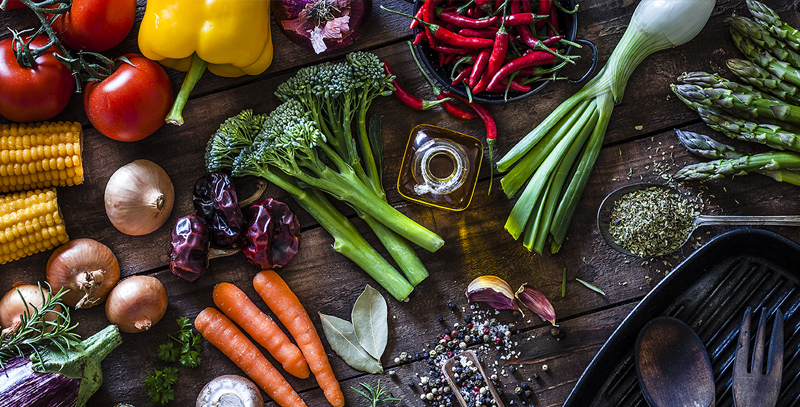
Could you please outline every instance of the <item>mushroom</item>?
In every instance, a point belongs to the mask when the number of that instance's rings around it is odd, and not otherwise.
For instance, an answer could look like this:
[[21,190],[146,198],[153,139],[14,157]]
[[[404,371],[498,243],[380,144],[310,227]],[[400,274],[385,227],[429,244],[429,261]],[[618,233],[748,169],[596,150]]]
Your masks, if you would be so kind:
[[264,404],[263,398],[259,389],[253,382],[241,376],[235,375],[225,375],[215,378],[206,384],[198,396],[195,407],[262,407]]

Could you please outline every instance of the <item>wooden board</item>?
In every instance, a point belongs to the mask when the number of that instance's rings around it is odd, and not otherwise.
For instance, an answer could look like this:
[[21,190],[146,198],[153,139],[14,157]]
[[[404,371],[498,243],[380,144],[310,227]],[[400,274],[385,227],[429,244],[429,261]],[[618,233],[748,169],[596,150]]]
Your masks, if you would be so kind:
[[[729,38],[726,17],[745,9],[742,1],[720,0],[706,28],[690,44],[653,54],[633,73],[622,101],[615,109],[603,148],[559,254],[531,254],[502,229],[515,200],[505,199],[496,173],[492,192],[488,194],[490,171],[484,166],[472,204],[465,212],[450,212],[417,205],[403,200],[396,191],[396,179],[408,133],[416,124],[431,123],[484,138],[483,123],[456,121],[442,111],[413,112],[390,97],[377,99],[369,112],[381,115],[384,123],[384,183],[391,204],[444,238],[446,245],[435,253],[416,250],[432,274],[405,304],[388,298],[390,339],[382,364],[396,374],[371,376],[353,370],[327,349],[350,406],[363,404],[349,387],[380,380],[408,405],[423,406],[418,388],[406,385],[428,370],[426,361],[394,363],[400,352],[419,353],[447,326],[460,322],[469,309],[463,290],[474,277],[489,274],[500,276],[516,287],[526,282],[540,288],[553,304],[566,339],[556,341],[549,333],[548,324],[531,315],[517,319],[513,340],[519,343],[521,369],[501,378],[507,398],[515,401],[514,384],[538,374],[540,379],[533,384],[535,406],[560,405],[595,352],[637,301],[699,244],[727,228],[697,230],[693,243],[675,254],[653,262],[627,257],[608,248],[598,234],[594,218],[600,202],[608,192],[633,182],[662,180],[687,163],[699,162],[678,144],[672,129],[677,127],[717,135],[701,123],[697,115],[672,96],[668,86],[683,71],[706,70],[727,75],[724,60],[740,56]],[[401,83],[414,93],[431,99],[430,89],[413,64],[405,41],[410,38],[406,20],[380,10],[379,5],[408,12],[413,7],[406,1],[374,2],[372,25],[352,49],[317,56],[290,43],[273,24],[275,62],[263,75],[224,79],[205,73],[184,112],[187,123],[181,127],[164,126],[152,136],[137,143],[122,143],[107,139],[90,126],[82,108],[81,95],[74,95],[67,109],[55,120],[76,120],[85,125],[85,184],[57,191],[70,238],[89,237],[105,243],[118,255],[123,275],[154,275],[166,285],[170,303],[163,321],[144,334],[123,334],[123,343],[103,364],[105,382],[88,406],[109,406],[122,401],[138,406],[151,405],[140,382],[150,373],[165,366],[155,355],[156,349],[176,327],[174,320],[181,315],[191,317],[212,304],[211,291],[216,283],[226,281],[239,285],[263,310],[264,304],[255,296],[251,280],[256,270],[240,256],[213,260],[205,275],[194,284],[185,283],[169,273],[167,253],[170,228],[178,217],[191,213],[191,188],[204,171],[202,159],[206,142],[222,121],[244,109],[267,113],[279,103],[271,93],[300,67],[337,58],[354,49],[371,50],[393,67]],[[288,203],[301,219],[303,234],[300,254],[280,272],[299,297],[321,332],[317,311],[348,318],[353,303],[366,284],[376,285],[351,262],[331,250],[332,238],[282,191],[269,185],[268,195]],[[176,189],[175,207],[166,225],[148,236],[132,237],[121,234],[108,222],[102,202],[106,180],[121,166],[140,157],[152,160],[166,169]],[[755,174],[703,184],[688,184],[685,188],[706,197],[706,213],[745,214],[800,214],[796,188]],[[495,157],[501,156],[581,85],[551,84],[533,98],[490,108],[498,123],[499,135]],[[629,0],[601,0],[581,3],[578,36],[597,43],[601,62],[606,60],[621,36],[638,1]],[[190,406],[205,382],[219,375],[242,373],[213,346],[205,345],[201,367],[193,371],[183,367],[174,405]],[[0,289],[7,291],[13,282],[42,282],[49,252],[0,266]],[[79,334],[86,336],[107,325],[102,307],[73,312]],[[314,380],[288,379],[310,406],[327,405]],[[0,27],[24,28],[33,21],[24,10],[0,12]],[[135,28],[122,44],[106,54],[112,56],[138,51]],[[786,2],[767,1],[789,22],[800,26],[800,18]],[[346,206],[340,206],[372,245],[378,243],[363,222]],[[602,297],[574,281],[577,276],[606,291]],[[798,241],[800,232],[791,228],[770,228]],[[168,70],[174,89],[179,87],[184,74]],[[566,269],[568,281],[565,297],[561,297],[562,273]],[[243,191],[252,189],[253,180],[236,180]],[[496,316],[505,323],[515,319],[509,311]],[[588,67],[583,61],[570,75],[575,77]],[[146,4],[141,0],[137,12],[137,28]],[[540,370],[543,363],[551,367],[546,374]],[[456,313],[447,308],[450,301],[456,305]],[[737,147],[761,150],[736,142]],[[0,39],[10,36],[0,29]],[[487,360],[498,360],[494,353]]]

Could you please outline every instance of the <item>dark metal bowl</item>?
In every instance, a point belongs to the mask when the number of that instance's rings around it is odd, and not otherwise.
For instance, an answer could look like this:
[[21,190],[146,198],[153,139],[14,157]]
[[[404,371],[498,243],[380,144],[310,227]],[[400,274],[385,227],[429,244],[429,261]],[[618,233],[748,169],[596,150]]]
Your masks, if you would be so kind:
[[[465,98],[469,97],[464,84],[452,85],[450,79],[450,68],[438,66],[438,55],[425,42],[412,48],[426,69],[440,85]],[[579,83],[588,78],[594,70],[597,60],[597,50],[594,44],[584,39],[576,39],[577,27],[577,13],[569,14],[561,12],[559,16],[559,26],[566,40],[587,45],[592,51],[592,61],[587,73],[577,80],[567,80],[571,83]],[[538,92],[554,80],[545,80],[526,92],[509,90],[507,99],[504,93],[483,92],[477,95],[473,95],[473,99],[484,103],[499,104],[522,99]],[[574,9],[576,0],[557,0],[566,9]],[[415,12],[424,0],[415,0]],[[415,35],[420,31],[422,27],[418,26],[413,30]],[[565,53],[569,55],[573,47],[567,46]]]

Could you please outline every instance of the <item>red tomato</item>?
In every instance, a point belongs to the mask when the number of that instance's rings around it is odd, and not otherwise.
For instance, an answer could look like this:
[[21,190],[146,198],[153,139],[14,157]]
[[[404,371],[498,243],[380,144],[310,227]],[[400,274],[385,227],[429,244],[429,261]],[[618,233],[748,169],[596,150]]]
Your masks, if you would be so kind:
[[70,11],[57,17],[52,26],[56,32],[60,34],[60,41],[69,48],[97,52],[105,51],[119,44],[128,34],[133,26],[136,9],[136,0],[73,0]]
[[126,56],[133,65],[119,61],[119,66],[112,75],[100,82],[92,81],[87,84],[84,93],[84,108],[92,125],[103,134],[115,140],[131,142],[140,140],[150,135],[164,124],[164,120],[173,102],[172,85],[164,69],[157,63],[137,54],[127,54]]
[[[56,51],[54,46],[37,58],[35,66],[30,68],[19,66],[13,51],[12,38],[0,41],[0,115],[15,122],[27,122],[48,120],[60,113],[66,106],[74,89],[75,83],[71,71],[53,55]],[[48,41],[47,37],[41,36],[32,41],[31,48],[36,49],[45,45]]]

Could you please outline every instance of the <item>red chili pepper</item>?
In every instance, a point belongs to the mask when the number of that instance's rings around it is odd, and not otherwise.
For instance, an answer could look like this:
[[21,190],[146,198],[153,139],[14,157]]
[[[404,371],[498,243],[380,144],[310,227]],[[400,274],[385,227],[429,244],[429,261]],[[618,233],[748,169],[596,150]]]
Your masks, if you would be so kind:
[[475,51],[474,49],[460,48],[446,46],[440,45],[435,46],[431,47],[434,51],[445,54],[460,55],[466,55],[474,53]]
[[[463,120],[472,120],[478,118],[476,114],[465,110],[457,106],[450,101],[448,101],[442,104],[445,109],[452,117]],[[437,96],[438,99],[445,99],[446,96],[440,92]]]
[[556,44],[565,37],[563,36],[565,35],[555,35],[543,40],[542,39],[542,44],[548,47],[550,47]]
[[[493,177],[493,164],[490,163],[493,161],[493,149],[497,136],[497,131],[496,124],[488,108],[478,103],[469,103],[469,101],[448,90],[446,90],[441,93],[445,96],[457,99],[466,104],[483,120],[486,130],[486,136],[487,144],[489,148],[490,166],[492,170],[492,179]],[[490,183],[490,193],[491,191],[491,181]]]
[[531,91],[531,86],[521,84],[515,80],[511,80],[510,86],[508,80],[503,80],[493,88],[488,88],[487,91],[491,92],[500,93],[505,92],[507,86],[511,90],[523,92]]
[[465,16],[453,11],[447,11],[437,10],[436,15],[443,21],[462,28],[483,28],[488,27],[496,23],[500,19],[496,16],[492,16],[487,18],[476,19]]
[[458,34],[464,36],[469,37],[473,37],[494,39],[499,28],[495,27],[486,27],[488,28],[477,29],[465,28],[458,31]]
[[[399,101],[400,101],[405,105],[415,110],[428,110],[440,104],[447,102],[447,100],[441,99],[434,101],[422,100],[409,92],[398,83],[395,76],[393,82],[395,89],[393,93]],[[385,72],[389,75],[394,75],[386,62],[384,60],[383,64]]]
[[443,61],[443,65],[447,65],[451,63],[457,56],[458,55],[450,54],[445,54],[445,57]]
[[472,66],[468,66],[459,72],[459,73],[453,80],[451,84],[454,86],[458,84],[468,78],[473,69],[473,67]]
[[424,8],[424,2],[417,11],[415,15],[415,17],[410,24],[410,29],[414,29],[419,23],[416,19],[421,19],[423,18]]
[[424,31],[419,31],[421,32],[417,33],[412,43],[413,45],[417,45],[421,44],[425,39],[426,41],[426,36]]
[[548,15],[540,15],[532,13],[518,13],[505,16],[503,20],[503,24],[510,26],[528,25],[548,18]]
[[473,67],[473,69],[468,82],[468,86],[472,89],[477,84],[487,65],[491,54],[491,50],[485,49],[480,52],[476,58]]
[[[421,20],[418,19],[417,21],[424,23],[432,23],[434,18],[433,8],[434,4],[433,5],[434,0],[424,0],[421,7],[422,11],[422,16]],[[426,24],[424,30],[428,39],[428,43],[432,46],[435,45],[434,37],[429,28]]]
[[543,51],[536,51],[526,55],[516,58],[508,63],[498,70],[487,86],[487,88],[493,88],[511,74],[524,68],[541,65],[552,64],[556,58],[553,54]]
[[[459,35],[439,25],[426,22],[423,20],[418,20],[429,29],[433,36],[434,37],[446,43],[457,47],[475,49],[480,49],[490,47],[493,45],[494,41],[483,38],[472,38]],[[400,15],[411,18],[415,18],[413,16],[385,8],[386,7],[380,6],[385,10]],[[431,42],[431,46],[436,45]]]
[[481,9],[487,13],[491,14],[492,13],[492,9],[491,0],[475,0],[475,4]]
[[543,14],[549,14],[552,8],[553,4],[553,0],[540,0],[538,13]]
[[497,33],[491,55],[490,55],[487,67],[480,80],[472,90],[476,94],[480,93],[487,89],[496,72],[501,68],[505,60],[506,53],[508,48],[509,36],[504,27],[501,27]]

